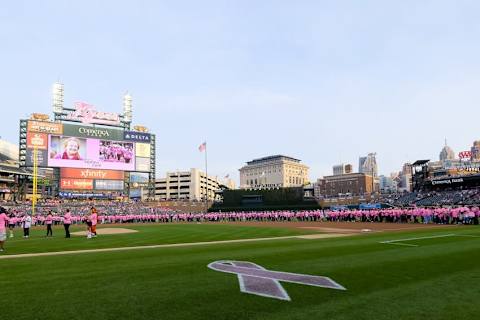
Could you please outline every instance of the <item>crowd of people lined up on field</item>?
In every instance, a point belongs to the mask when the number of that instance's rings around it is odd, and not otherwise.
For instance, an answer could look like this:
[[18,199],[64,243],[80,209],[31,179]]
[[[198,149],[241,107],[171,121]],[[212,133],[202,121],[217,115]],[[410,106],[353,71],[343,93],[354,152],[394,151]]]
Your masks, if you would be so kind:
[[51,205],[37,207],[35,214],[31,213],[31,206],[23,205],[8,207],[0,207],[0,251],[3,251],[3,244],[7,237],[7,226],[10,231],[10,237],[13,237],[13,228],[22,226],[24,233],[24,238],[29,238],[29,229],[36,225],[45,225],[47,230],[47,237],[53,235],[52,225],[63,224],[65,230],[66,238],[70,237],[69,227],[73,224],[85,223],[87,227],[87,238],[96,237],[96,224],[135,223],[166,223],[189,222],[244,222],[248,221],[261,222],[312,221],[382,222],[401,223],[472,224],[479,224],[480,214],[480,207],[470,207],[402,208],[364,210],[343,210],[339,211],[321,210],[293,211],[284,210],[280,211],[213,212],[209,213],[178,213],[165,208],[147,206],[141,203],[132,203],[110,202],[109,205],[90,207],[87,202],[83,204],[78,203],[74,204],[56,203],[56,208]]
[[[323,210],[293,211],[284,210],[280,211],[253,211],[231,212],[187,213],[176,212],[167,208],[146,206],[140,203],[126,205],[122,203],[113,202],[107,206],[95,205],[94,210],[99,224],[138,223],[164,223],[187,222],[212,222],[273,221],[334,221],[367,222],[434,223],[445,224],[461,223],[466,224],[477,224],[480,216],[480,207],[420,208],[402,208],[363,210],[343,210],[339,211]],[[29,218],[32,226],[39,225],[59,225],[64,223],[66,213],[68,210],[70,224],[83,224],[92,212],[92,206],[86,205],[66,205],[60,206],[37,207],[35,214],[31,216],[31,207],[26,206],[12,207],[8,208],[9,224],[20,226]]]

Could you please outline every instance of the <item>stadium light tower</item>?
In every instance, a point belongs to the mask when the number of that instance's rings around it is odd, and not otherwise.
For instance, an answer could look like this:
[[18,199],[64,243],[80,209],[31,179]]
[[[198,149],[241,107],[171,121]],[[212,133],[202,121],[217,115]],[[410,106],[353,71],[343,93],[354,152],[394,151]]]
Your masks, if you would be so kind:
[[127,92],[124,96],[123,100],[123,104],[124,122],[132,123],[132,99],[131,95]]
[[63,112],[64,102],[64,86],[62,83],[56,82],[53,84],[52,91],[52,106],[54,114],[60,114]]

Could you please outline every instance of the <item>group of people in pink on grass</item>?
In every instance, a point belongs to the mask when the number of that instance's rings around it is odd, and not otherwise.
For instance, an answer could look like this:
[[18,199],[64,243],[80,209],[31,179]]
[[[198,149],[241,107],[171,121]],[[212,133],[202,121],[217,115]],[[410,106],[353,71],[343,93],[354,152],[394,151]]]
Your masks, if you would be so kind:
[[[3,251],[3,244],[7,237],[7,227],[10,231],[10,237],[13,237],[13,228],[22,226],[24,233],[24,238],[29,238],[29,227],[42,225],[47,227],[47,236],[53,236],[52,226],[63,224],[66,238],[70,237],[69,227],[73,224],[85,223],[87,227],[87,238],[96,237],[96,224],[139,223],[165,223],[188,222],[206,222],[281,221],[329,221],[372,222],[458,224],[479,224],[480,214],[480,207],[424,208],[401,208],[366,210],[344,210],[340,211],[320,210],[296,211],[259,211],[237,212],[187,213],[172,212],[165,208],[153,207],[143,207],[138,204],[130,206],[127,210],[122,210],[114,205],[102,207],[98,209],[86,205],[62,206],[55,212],[49,207],[48,212],[45,208],[33,216],[25,206],[6,208],[0,206],[0,252]],[[140,213],[134,213],[135,209],[131,208],[137,208]]]
[[[319,210],[297,211],[263,211],[229,212],[193,213],[183,213],[173,212],[163,208],[150,208],[145,212],[139,214],[111,212],[108,207],[98,207],[98,214],[95,212],[99,224],[138,223],[164,223],[187,222],[211,222],[260,221],[328,221],[373,222],[427,223],[448,224],[462,223],[467,224],[477,224],[480,217],[480,207],[435,208],[401,208],[366,210],[347,210],[339,211]],[[55,225],[63,224],[66,216],[60,212],[56,213],[50,211],[46,214],[38,214],[32,217],[31,225]],[[85,222],[85,217],[91,215],[90,208],[86,213],[73,207],[68,209],[70,216],[70,224],[80,224]],[[20,225],[28,214],[12,210],[9,224]]]

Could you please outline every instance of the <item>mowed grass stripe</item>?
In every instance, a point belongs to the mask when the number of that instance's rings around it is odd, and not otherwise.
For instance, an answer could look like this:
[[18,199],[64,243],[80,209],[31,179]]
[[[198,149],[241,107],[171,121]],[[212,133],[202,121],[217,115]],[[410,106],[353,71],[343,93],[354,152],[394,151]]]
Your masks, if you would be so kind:
[[[1,254],[13,254],[83,250],[109,248],[142,246],[166,244],[185,243],[242,239],[255,238],[269,238],[302,235],[316,233],[315,231],[289,228],[267,228],[246,226],[224,225],[188,224],[153,225],[122,225],[121,227],[126,227],[137,230],[138,233],[109,235],[103,235],[93,239],[87,239],[82,236],[75,236],[69,239],[63,239],[64,233],[63,228],[59,227],[54,228],[54,238],[45,238],[45,230],[38,228],[32,230],[30,239],[22,239],[21,232],[17,227],[14,239],[7,239],[6,246],[7,251]],[[72,231],[84,230],[84,228],[76,227]]]
[[[478,289],[480,252],[479,239],[449,238],[447,242],[436,239],[427,247],[405,248],[381,245],[377,239],[405,236],[396,233],[361,237],[314,240],[285,240],[212,246],[155,249],[151,250],[21,259],[1,261],[2,271],[0,275],[3,291],[3,316],[16,319],[86,319],[289,319],[413,319],[424,318],[447,319],[474,319],[478,311],[476,302],[480,297]],[[283,283],[293,302],[284,302],[240,293],[237,278],[233,275],[212,271],[206,267],[209,262],[224,259],[251,261],[272,270],[329,276],[347,288],[346,292]],[[25,307],[18,308],[17,301],[30,301]],[[424,232],[408,234],[420,236]]]

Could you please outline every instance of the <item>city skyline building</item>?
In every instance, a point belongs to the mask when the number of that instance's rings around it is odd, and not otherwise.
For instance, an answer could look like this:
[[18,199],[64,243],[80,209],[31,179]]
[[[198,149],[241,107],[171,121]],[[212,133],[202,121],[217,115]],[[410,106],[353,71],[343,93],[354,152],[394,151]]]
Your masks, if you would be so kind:
[[376,159],[376,153],[369,153],[367,156],[359,158],[359,173],[364,173],[370,175],[375,179],[378,177],[378,167]]
[[440,161],[453,160],[456,158],[455,153],[452,148],[447,145],[447,141],[445,138],[445,144],[441,151],[439,155],[439,159]]
[[239,169],[240,175],[240,188],[245,189],[249,188],[254,189],[272,188],[293,187],[305,185],[309,183],[309,179],[308,175],[309,171],[309,167],[301,163],[301,160],[282,155],[274,155],[252,160],[252,161],[247,162],[247,165]]
[[345,174],[352,173],[353,171],[353,166],[350,164],[340,164],[338,165],[334,165],[333,168],[333,175]]
[[471,148],[471,160],[474,161],[480,161],[480,140],[477,140],[473,142],[473,146]]
[[350,196],[354,196],[370,194],[375,190],[374,180],[371,176],[364,173],[350,173],[348,174],[344,174],[328,176],[318,179],[314,186],[314,192],[317,197],[327,197]]
[[[219,191],[226,186],[215,176],[208,176],[208,179],[204,172],[196,168],[192,168],[188,171],[183,171],[167,172],[165,178],[156,179],[155,188],[155,200],[192,200],[201,201],[205,199],[205,195],[208,194],[208,201],[220,200]],[[207,193],[205,190],[205,185],[208,184]],[[231,181],[228,182],[231,186]]]

